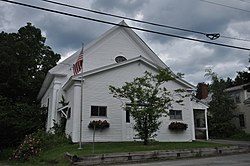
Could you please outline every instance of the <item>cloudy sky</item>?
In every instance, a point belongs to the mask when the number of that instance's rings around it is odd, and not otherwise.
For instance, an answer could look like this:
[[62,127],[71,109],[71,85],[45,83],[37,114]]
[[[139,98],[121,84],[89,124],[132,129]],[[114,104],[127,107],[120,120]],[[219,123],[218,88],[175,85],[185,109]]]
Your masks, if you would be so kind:
[[[233,45],[241,47],[250,48],[250,0],[59,0],[52,0],[76,6],[137,19],[200,32],[209,33],[219,33],[222,37],[212,41],[229,45]],[[244,71],[248,65],[249,51],[242,50],[223,47],[198,42],[194,42],[176,38],[143,32],[135,31],[151,48],[175,73],[179,72],[185,74],[184,78],[195,85],[199,82],[208,81],[204,76],[206,68],[210,68],[223,78],[229,77],[234,78],[237,71]],[[79,49],[80,49],[82,41],[86,44],[92,41],[97,37],[113,26],[100,23],[42,11],[12,4],[0,1],[0,31],[11,32],[16,32],[20,27],[25,26],[28,21],[42,30],[43,35],[47,38],[46,44],[52,47],[55,52],[59,53],[65,58]],[[38,6],[102,20],[118,23],[122,20],[120,19],[96,14],[80,10],[60,6],[44,2],[40,0],[12,0],[15,1]],[[181,36],[210,41],[206,36],[194,33],[152,26],[125,20],[129,25]],[[229,36],[236,39],[228,39]]]

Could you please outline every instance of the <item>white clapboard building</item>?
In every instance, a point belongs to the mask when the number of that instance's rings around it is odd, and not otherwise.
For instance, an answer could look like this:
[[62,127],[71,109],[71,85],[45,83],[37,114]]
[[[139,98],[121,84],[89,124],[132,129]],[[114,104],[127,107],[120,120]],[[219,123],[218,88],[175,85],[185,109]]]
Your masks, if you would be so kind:
[[[125,27],[115,26],[93,41],[84,47],[83,58],[83,72],[74,75],[72,66],[78,59],[81,49],[53,68],[48,72],[38,95],[38,99],[41,100],[41,105],[48,108],[47,131],[53,127],[54,121],[59,122],[62,116],[67,117],[66,130],[66,134],[71,136],[73,142],[92,142],[93,130],[88,127],[91,121],[96,120],[106,121],[110,124],[109,128],[95,131],[95,141],[104,142],[132,141],[136,139],[135,135],[136,133],[133,128],[133,121],[122,107],[125,106],[123,102],[113,97],[109,90],[109,84],[119,88],[126,82],[132,81],[134,78],[142,76],[146,70],[155,74],[158,68],[169,68],[147,45],[134,31]],[[182,105],[174,103],[172,108],[168,110],[169,116],[161,118],[162,123],[155,139],[159,141],[172,141],[170,142],[191,141],[200,138],[208,139],[207,114],[207,106],[190,95],[184,98]],[[170,81],[165,84],[166,88],[172,92],[176,89],[184,89],[191,94],[195,92],[196,88],[192,85],[181,78],[177,78],[176,80]],[[181,122],[187,124],[188,128],[182,131],[171,131],[168,127],[171,122]],[[64,96],[66,105],[61,105],[62,96]],[[120,24],[127,27],[127,25],[123,20]],[[79,122],[82,118],[82,123]]]

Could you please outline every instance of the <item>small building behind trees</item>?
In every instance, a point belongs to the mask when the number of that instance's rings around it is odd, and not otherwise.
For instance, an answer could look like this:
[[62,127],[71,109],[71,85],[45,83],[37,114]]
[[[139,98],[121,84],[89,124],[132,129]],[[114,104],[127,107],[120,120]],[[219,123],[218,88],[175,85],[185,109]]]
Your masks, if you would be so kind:
[[233,100],[234,104],[235,102],[236,107],[233,113],[234,113],[235,117],[233,118],[233,122],[236,126],[237,128],[241,129],[247,133],[250,133],[250,89],[249,91],[250,83],[246,84],[236,86],[226,89],[226,92],[228,92]]

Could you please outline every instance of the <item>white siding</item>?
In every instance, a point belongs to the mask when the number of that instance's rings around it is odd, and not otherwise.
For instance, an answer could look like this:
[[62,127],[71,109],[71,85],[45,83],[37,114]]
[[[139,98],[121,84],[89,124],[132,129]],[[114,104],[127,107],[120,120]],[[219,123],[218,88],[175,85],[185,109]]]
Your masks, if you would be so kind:
[[[109,85],[118,86],[123,85],[125,81],[132,81],[132,79],[138,76],[141,76],[145,70],[149,70],[143,65],[139,65],[138,63],[134,63],[129,65],[125,67],[123,66],[119,68],[112,70],[107,71],[109,72],[104,72],[85,78],[84,85],[84,100],[83,131],[83,140],[88,142],[92,140],[93,131],[88,128],[89,122],[93,120],[107,120],[110,124],[110,128],[106,129],[102,131],[96,131],[96,141],[123,141],[123,131],[125,130],[124,125],[125,119],[125,115],[123,110],[121,107],[122,103],[117,99],[113,98],[109,91]],[[102,117],[98,118],[90,116],[90,111],[91,105],[103,106],[107,106],[107,117]]]
[[[192,109],[190,106],[190,98],[188,97],[186,97],[182,103],[185,105],[181,105],[177,103],[173,103],[171,109],[176,110],[182,110],[182,120],[170,120],[170,118],[169,116],[165,117],[163,117],[159,120],[162,122],[160,130],[158,132],[157,140],[162,141],[176,142],[187,141],[192,141],[193,139],[192,133],[193,129],[193,122]],[[168,129],[169,124],[172,122],[176,122],[176,121],[188,124],[188,128],[184,131],[172,131]],[[169,89],[171,89],[171,87],[169,86],[165,86]]]
[[[96,141],[129,141],[133,140],[134,131],[131,124],[126,124],[125,119],[125,112],[121,107],[123,103],[117,99],[113,98],[109,91],[109,84],[117,87],[121,87],[125,81],[132,81],[134,77],[142,76],[145,70],[155,73],[154,69],[150,68],[143,63],[134,62],[134,63],[104,72],[99,73],[85,78],[83,92],[84,96],[83,109],[83,133],[82,140],[85,142],[92,142],[93,130],[89,129],[88,126],[89,122],[93,120],[107,120],[110,124],[110,128],[100,131],[96,131]],[[169,117],[164,117],[161,119],[163,123],[161,129],[159,130],[157,140],[162,141],[192,141],[192,125],[193,121],[192,114],[192,110],[190,104],[190,99],[186,98],[184,101],[185,106],[181,106],[178,104],[174,104],[174,109],[182,109],[183,122],[188,124],[189,128],[185,131],[180,133],[173,133],[168,130],[168,126],[170,122]],[[91,105],[103,106],[107,106],[107,117],[90,117],[90,111]],[[181,88],[175,81],[171,81],[166,87],[170,89]]]
[[87,71],[101,67],[111,64],[115,63],[115,57],[121,54],[128,59],[131,59],[140,56],[140,55],[152,61],[153,60],[143,52],[140,48],[130,37],[122,28],[118,28],[117,30],[113,32],[108,36],[107,36],[102,40],[97,43],[96,43],[95,47],[93,47],[87,50],[84,54],[83,62],[84,66],[84,71]]

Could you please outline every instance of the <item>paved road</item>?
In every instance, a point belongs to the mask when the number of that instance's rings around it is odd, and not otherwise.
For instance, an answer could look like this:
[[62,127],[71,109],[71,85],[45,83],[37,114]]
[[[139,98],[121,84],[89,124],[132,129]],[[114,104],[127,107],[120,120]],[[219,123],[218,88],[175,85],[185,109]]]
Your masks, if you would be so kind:
[[165,166],[250,166],[250,153],[246,153],[248,154],[241,154],[225,156],[211,157],[207,158],[189,159],[185,159],[166,161],[154,162],[144,163],[138,164],[140,163],[132,164],[123,164],[119,166],[123,166]]

